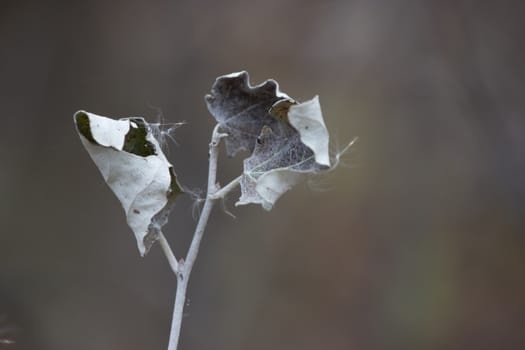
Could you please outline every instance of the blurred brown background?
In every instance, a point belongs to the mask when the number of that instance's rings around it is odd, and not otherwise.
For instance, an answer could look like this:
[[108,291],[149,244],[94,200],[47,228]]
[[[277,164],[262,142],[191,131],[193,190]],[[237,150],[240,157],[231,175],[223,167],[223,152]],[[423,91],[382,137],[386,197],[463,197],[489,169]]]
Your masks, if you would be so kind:
[[[214,124],[202,99],[217,75],[248,69],[253,84],[275,77],[283,91],[302,101],[319,94],[335,147],[359,135],[360,142],[337,172],[287,193],[270,213],[256,206],[233,208],[234,197],[226,203],[238,218],[234,220],[218,210],[214,211],[190,285],[181,349],[525,349],[525,178],[524,9],[521,1],[184,1],[50,1],[33,2],[4,0],[0,5],[0,106],[2,113],[0,191],[0,335],[18,341],[15,345],[0,345],[0,349],[76,350],[93,349],[165,349],[176,282],[158,248],[141,260],[120,206],[82,147],[73,126],[72,115],[78,108],[115,117],[142,115],[155,121],[160,109],[167,122],[188,121],[188,125],[178,130],[169,154],[183,183],[190,188],[205,188],[209,136]],[[192,199],[180,199],[165,232],[179,255],[186,250],[195,222],[191,214]],[[241,170],[240,160],[222,157],[219,177],[224,184]]]

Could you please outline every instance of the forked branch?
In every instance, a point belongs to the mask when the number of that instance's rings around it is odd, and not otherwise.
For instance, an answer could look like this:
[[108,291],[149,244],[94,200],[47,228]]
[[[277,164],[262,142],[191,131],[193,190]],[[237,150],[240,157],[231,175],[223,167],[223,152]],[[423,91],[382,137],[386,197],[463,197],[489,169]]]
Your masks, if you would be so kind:
[[[219,151],[218,147],[221,139],[228,135],[219,133],[219,125],[217,125],[213,131],[209,148],[209,164],[207,193],[204,205],[202,210],[185,260],[181,260],[176,264],[172,264],[172,258],[174,256],[166,242],[162,242],[163,236],[161,236],[161,245],[165,254],[177,277],[177,287],[169,341],[168,350],[176,350],[179,342],[184,306],[186,298],[186,291],[190,275],[197,256],[202,238],[211,212],[214,204],[219,197],[214,196],[217,191],[216,180],[218,156]],[[230,190],[236,187],[232,186]]]

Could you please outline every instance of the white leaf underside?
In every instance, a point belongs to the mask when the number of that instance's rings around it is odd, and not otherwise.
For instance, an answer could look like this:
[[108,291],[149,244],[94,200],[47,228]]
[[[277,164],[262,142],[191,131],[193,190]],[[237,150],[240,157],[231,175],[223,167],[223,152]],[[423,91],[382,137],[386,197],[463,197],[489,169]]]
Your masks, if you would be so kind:
[[288,118],[290,123],[300,134],[301,141],[313,151],[317,163],[325,166],[330,167],[329,146],[329,134],[324,122],[318,96],[315,96],[314,98],[306,102],[290,106],[288,113]]
[[119,200],[126,214],[127,223],[135,234],[139,251],[142,257],[146,254],[158,237],[161,228],[165,223],[175,195],[174,190],[180,190],[171,165],[162,152],[157,140],[152,136],[151,131],[146,125],[147,133],[144,140],[138,138],[132,141],[148,143],[155,153],[145,156],[135,154],[124,150],[126,136],[130,130],[136,130],[139,126],[133,120],[127,119],[115,120],[85,112],[76,112],[75,119],[78,128],[77,116],[86,116],[89,121],[89,128],[91,135],[79,132],[83,144],[100,171],[104,179]]

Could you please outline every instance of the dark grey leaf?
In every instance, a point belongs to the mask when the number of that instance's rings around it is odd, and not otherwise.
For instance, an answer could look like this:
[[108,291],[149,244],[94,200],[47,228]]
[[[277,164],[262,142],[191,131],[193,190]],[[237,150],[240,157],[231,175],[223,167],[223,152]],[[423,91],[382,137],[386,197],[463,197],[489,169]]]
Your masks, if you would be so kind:
[[220,125],[222,131],[229,135],[225,140],[228,155],[233,156],[242,150],[253,151],[256,140],[264,125],[273,127],[278,121],[268,113],[270,109],[277,101],[284,99],[291,100],[288,96],[278,90],[278,84],[273,80],[268,80],[259,85],[252,87],[249,82],[249,73],[244,72],[234,73],[217,78],[211,89],[211,94],[204,96],[208,109]]

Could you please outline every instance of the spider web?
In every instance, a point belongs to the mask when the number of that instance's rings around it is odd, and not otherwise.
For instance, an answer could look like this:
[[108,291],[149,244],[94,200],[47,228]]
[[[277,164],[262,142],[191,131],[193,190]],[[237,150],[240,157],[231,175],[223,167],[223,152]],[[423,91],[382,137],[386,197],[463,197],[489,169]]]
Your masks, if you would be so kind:
[[[287,175],[289,176],[281,176],[279,180],[284,182],[285,188],[290,188],[296,183],[300,176],[298,175],[321,171],[324,167],[315,162],[315,157],[313,151],[301,142],[299,133],[288,123],[280,122],[275,125],[273,129],[268,126],[264,126],[259,137],[257,139],[252,156],[244,160],[244,175],[241,181],[241,197],[238,204],[257,203],[265,203],[265,201],[257,191],[257,184],[259,179],[264,175],[276,170],[295,173],[299,176]],[[280,191],[276,188],[276,192]]]

